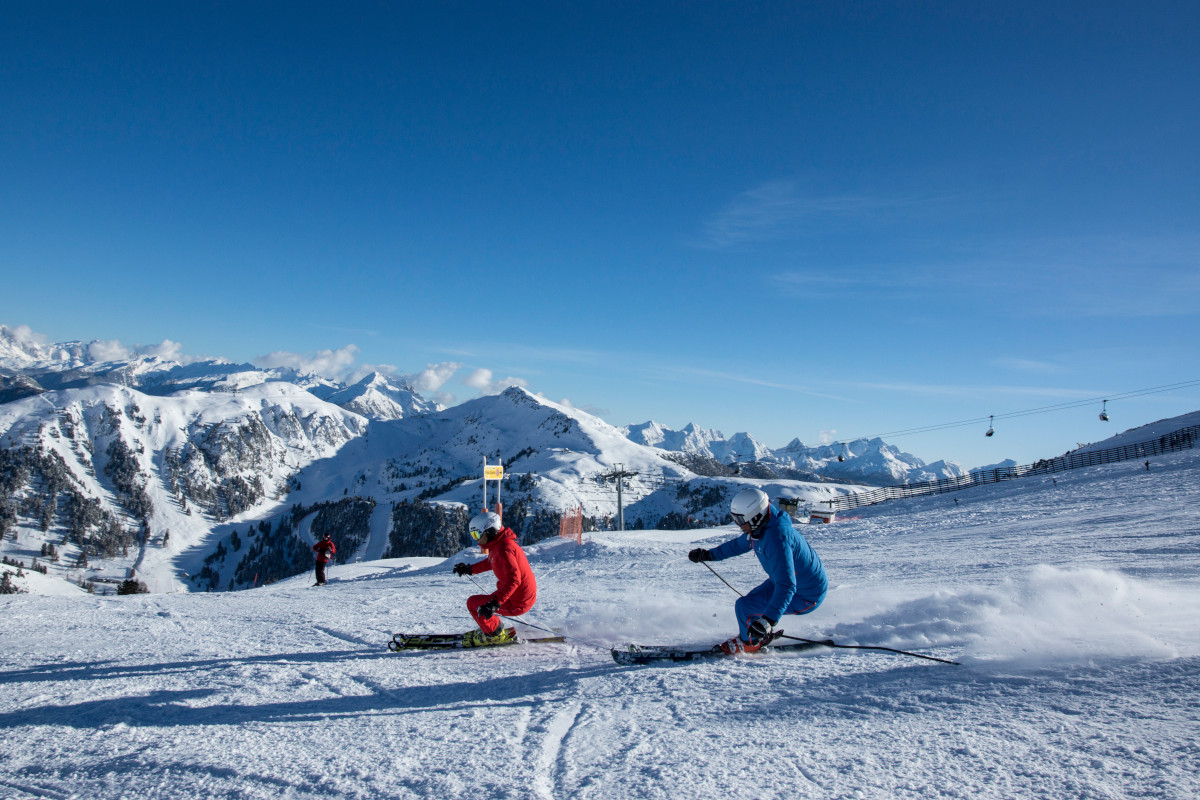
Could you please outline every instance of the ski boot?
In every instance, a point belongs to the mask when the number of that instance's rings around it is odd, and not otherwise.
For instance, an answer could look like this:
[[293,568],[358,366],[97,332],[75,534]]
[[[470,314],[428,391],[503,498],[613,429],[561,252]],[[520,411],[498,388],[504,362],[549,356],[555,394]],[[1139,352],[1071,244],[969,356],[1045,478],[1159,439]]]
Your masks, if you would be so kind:
[[463,638],[463,647],[495,646],[494,645],[506,644],[515,640],[515,629],[501,627],[494,635],[485,634],[481,629],[476,629],[465,634]]

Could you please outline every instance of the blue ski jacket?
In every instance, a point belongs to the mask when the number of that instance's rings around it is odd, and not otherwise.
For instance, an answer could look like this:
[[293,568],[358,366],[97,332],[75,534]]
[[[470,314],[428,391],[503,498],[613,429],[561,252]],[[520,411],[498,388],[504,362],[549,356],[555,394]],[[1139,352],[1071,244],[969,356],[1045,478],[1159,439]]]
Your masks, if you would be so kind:
[[827,576],[821,560],[803,536],[795,529],[789,516],[772,505],[769,509],[769,519],[761,536],[756,539],[745,533],[710,550],[713,560],[718,561],[746,553],[752,549],[774,585],[774,590],[763,615],[777,621],[785,614],[817,605],[824,599],[828,588]]

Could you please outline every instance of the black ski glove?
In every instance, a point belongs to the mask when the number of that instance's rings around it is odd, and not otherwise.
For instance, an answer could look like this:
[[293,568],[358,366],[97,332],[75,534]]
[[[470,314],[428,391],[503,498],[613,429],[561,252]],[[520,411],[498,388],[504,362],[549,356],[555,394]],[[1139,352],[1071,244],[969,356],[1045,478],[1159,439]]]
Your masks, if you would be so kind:
[[489,619],[497,613],[500,605],[497,600],[493,599],[479,608],[479,614],[484,619]]
[[692,562],[697,563],[714,560],[713,559],[711,552],[704,548],[696,548],[689,552],[688,557]]
[[753,620],[748,627],[748,631],[752,642],[757,642],[769,636],[776,621],[764,616],[760,616]]
[[453,572],[458,576],[466,576],[471,574],[471,565],[464,563],[456,563],[453,568]]

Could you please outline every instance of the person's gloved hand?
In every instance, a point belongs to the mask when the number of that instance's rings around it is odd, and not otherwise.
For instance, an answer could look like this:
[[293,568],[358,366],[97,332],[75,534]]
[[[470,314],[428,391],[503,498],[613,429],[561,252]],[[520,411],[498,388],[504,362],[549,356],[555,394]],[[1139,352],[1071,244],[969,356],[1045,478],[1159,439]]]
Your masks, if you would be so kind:
[[689,552],[688,557],[692,562],[697,563],[713,560],[711,552],[704,548],[696,548]]
[[458,576],[465,576],[471,574],[471,565],[464,563],[456,563],[453,568],[453,572]]
[[757,642],[762,640],[770,635],[776,621],[764,616],[760,616],[753,620],[748,627],[748,632],[752,642]]
[[497,613],[500,605],[497,600],[493,599],[479,608],[479,614],[484,619],[489,619]]

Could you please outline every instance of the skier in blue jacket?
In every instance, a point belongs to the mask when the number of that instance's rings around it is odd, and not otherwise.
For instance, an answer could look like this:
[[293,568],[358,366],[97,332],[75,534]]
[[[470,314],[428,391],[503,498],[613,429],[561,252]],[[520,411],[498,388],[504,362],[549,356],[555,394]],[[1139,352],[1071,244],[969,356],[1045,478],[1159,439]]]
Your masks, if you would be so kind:
[[731,513],[743,534],[713,549],[697,548],[688,553],[692,562],[719,561],[753,550],[768,576],[767,580],[735,602],[740,635],[718,645],[725,653],[754,652],[771,639],[773,628],[784,614],[807,614],[816,609],[824,599],[829,584],[821,560],[806,540],[794,527],[789,516],[770,504],[766,494],[755,488],[745,488],[731,500]]

